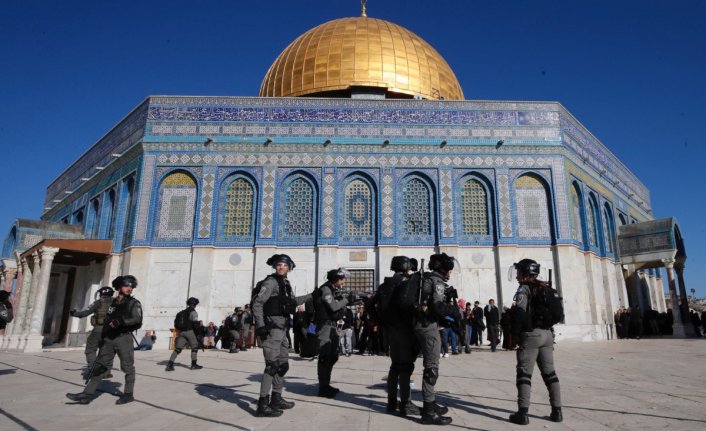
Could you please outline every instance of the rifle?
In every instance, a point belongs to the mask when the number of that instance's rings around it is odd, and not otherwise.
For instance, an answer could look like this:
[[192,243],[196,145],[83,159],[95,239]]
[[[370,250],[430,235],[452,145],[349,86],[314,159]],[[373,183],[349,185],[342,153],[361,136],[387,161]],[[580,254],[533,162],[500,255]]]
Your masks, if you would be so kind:
[[551,289],[552,287],[552,269],[548,269],[548,285]]
[[[424,282],[424,259],[421,259],[419,271],[420,276],[419,287],[419,291],[418,302],[420,309],[423,307],[422,302],[423,280]],[[425,309],[421,311],[426,311]]]

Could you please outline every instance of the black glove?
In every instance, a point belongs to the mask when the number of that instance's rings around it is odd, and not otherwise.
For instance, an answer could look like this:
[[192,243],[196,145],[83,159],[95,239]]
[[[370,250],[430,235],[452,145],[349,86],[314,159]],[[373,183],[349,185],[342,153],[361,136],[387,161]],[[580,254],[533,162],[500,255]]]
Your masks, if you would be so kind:
[[76,315],[77,311],[76,309],[71,309],[69,313],[70,315],[70,316],[74,317]]
[[269,335],[269,328],[266,326],[262,326],[258,328],[257,327],[255,332],[257,337],[259,337],[264,341]]
[[122,327],[122,321],[119,319],[110,319],[106,322],[108,326],[108,327],[114,329],[118,329],[121,325]]

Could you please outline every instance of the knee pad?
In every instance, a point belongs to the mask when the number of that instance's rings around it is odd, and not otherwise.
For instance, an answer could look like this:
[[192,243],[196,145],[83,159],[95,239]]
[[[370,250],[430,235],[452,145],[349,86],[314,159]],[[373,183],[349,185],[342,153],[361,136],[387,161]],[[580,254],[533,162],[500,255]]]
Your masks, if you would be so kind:
[[277,374],[278,366],[277,362],[270,361],[266,361],[265,374],[272,376],[274,376]]
[[542,377],[546,386],[549,386],[554,383],[558,383],[560,381],[559,380],[555,372],[553,372],[546,374],[542,374]]
[[92,376],[99,376],[103,374],[107,371],[108,371],[108,368],[100,364],[96,364],[93,369]]
[[423,372],[423,380],[427,383],[433,386],[437,382],[438,376],[438,368],[425,368]]
[[183,351],[182,350],[181,348],[175,348],[174,352],[175,351],[178,355],[179,354]]
[[517,371],[516,382],[516,386],[525,385],[531,386],[531,384],[532,374],[525,373],[525,372],[519,369]]
[[281,377],[282,377],[286,374],[289,369],[289,365],[288,362],[285,362],[278,365],[276,373]]
[[193,353],[197,353],[198,351],[198,349],[191,349],[192,354]]

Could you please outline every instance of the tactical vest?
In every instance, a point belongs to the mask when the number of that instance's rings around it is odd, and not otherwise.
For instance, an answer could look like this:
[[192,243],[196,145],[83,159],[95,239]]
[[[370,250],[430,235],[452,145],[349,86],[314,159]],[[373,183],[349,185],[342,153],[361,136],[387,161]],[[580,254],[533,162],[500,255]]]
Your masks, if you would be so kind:
[[111,296],[104,295],[99,298],[100,304],[91,317],[90,322],[94,327],[98,327],[103,326],[108,309],[113,299]]
[[324,285],[317,289],[317,293],[312,295],[312,299],[314,304],[314,317],[315,321],[333,321],[337,320],[341,318],[344,310],[343,309],[336,312],[330,312],[328,308],[324,302],[323,295],[323,288],[324,286],[328,287],[333,295],[334,288],[328,283],[325,283]]
[[284,311],[284,306],[291,293],[291,288],[285,281],[283,277],[275,276],[271,277],[277,282],[279,289],[278,294],[274,295],[271,295],[265,303],[263,309],[264,316],[285,316]]
[[[131,295],[121,302],[117,302],[117,298],[113,299],[107,312],[105,317],[112,319],[123,319],[130,317],[133,305],[137,301]],[[122,333],[127,332],[131,332],[141,327],[141,324],[136,324],[134,325],[127,325],[119,327],[117,330]]]

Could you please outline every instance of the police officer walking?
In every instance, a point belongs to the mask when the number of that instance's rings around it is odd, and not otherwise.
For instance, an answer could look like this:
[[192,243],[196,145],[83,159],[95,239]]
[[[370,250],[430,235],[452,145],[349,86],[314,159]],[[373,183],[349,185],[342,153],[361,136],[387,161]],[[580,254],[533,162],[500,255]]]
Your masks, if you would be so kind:
[[[86,372],[90,372],[90,368],[96,359],[102,337],[103,327],[108,309],[112,301],[112,296],[115,290],[111,287],[105,286],[98,290],[99,299],[96,300],[83,310],[72,309],[69,314],[73,317],[82,318],[91,315],[90,323],[94,327],[86,339],[85,354],[87,365]],[[112,368],[112,363],[104,378],[111,378],[110,368]]]
[[175,371],[174,362],[176,358],[181,352],[184,347],[188,344],[191,350],[191,370],[198,370],[203,368],[203,366],[197,364],[197,355],[199,343],[196,337],[196,332],[200,327],[198,316],[195,307],[199,304],[199,300],[194,297],[190,297],[186,302],[187,308],[184,312],[188,311],[188,321],[190,325],[189,329],[181,330],[175,341],[175,348],[164,371]]
[[[390,345],[389,351],[391,362],[388,374],[387,385],[388,400],[386,409],[390,413],[395,412],[398,408],[402,416],[413,415],[420,415],[420,409],[412,403],[410,383],[416,360],[416,342],[413,327],[413,320],[399,312],[391,300],[388,309],[382,311],[390,316],[381,316],[379,320],[383,321],[383,330],[387,334]],[[392,290],[393,297],[396,288],[407,283],[410,272],[417,266],[406,256],[394,256],[391,261],[390,270],[394,271],[394,275],[385,279],[381,288],[385,286]],[[400,398],[399,403],[397,399],[398,385]]]
[[539,296],[540,289],[549,285],[537,278],[541,266],[535,261],[530,259],[523,259],[514,264],[516,272],[516,278],[520,285],[514,297],[515,309],[512,318],[512,348],[517,350],[516,384],[518,392],[518,411],[509,416],[510,422],[522,425],[529,424],[528,412],[530,404],[531,384],[533,370],[536,362],[539,367],[543,380],[549,391],[550,404],[552,408],[550,418],[553,422],[562,422],[561,400],[559,380],[554,369],[553,352],[554,337],[552,331],[552,324],[542,317],[536,300]]
[[319,353],[317,371],[319,384],[318,397],[334,398],[340,390],[330,385],[332,369],[339,358],[338,352],[340,339],[337,329],[337,322],[343,315],[349,302],[348,298],[343,296],[342,290],[346,279],[349,275],[348,271],[343,268],[327,271],[327,282],[314,291],[312,295],[314,307],[314,319],[317,329],[317,337],[319,341]]
[[[295,268],[295,262],[286,254],[275,254],[266,261],[276,271],[257,284],[253,294],[253,311],[256,334],[263,342],[263,353],[265,361],[265,369],[262,378],[256,416],[261,417],[276,417],[282,415],[283,410],[294,408],[294,402],[286,401],[282,396],[284,377],[289,369],[288,356],[289,344],[285,335],[287,321],[290,315],[295,312],[297,304],[306,301],[311,295],[294,298],[291,286],[287,277],[288,272]],[[270,390],[273,396],[270,399]]]
[[[242,311],[241,307],[235,307],[233,314],[227,317],[227,321],[226,321],[230,338],[230,346],[229,353],[237,353],[238,351],[237,343],[240,339],[240,331],[242,328]],[[243,347],[246,341],[243,340]]]
[[96,390],[103,376],[112,364],[113,358],[117,353],[121,363],[121,369],[125,374],[125,385],[123,393],[115,404],[124,404],[134,401],[133,395],[135,380],[134,353],[134,339],[132,332],[140,328],[142,324],[142,310],[140,301],[131,296],[133,289],[137,287],[137,281],[135,277],[130,275],[116,277],[112,282],[112,286],[118,291],[118,295],[111,303],[107,311],[102,334],[102,343],[90,381],[82,393],[67,393],[66,397],[81,404],[87,404],[92,401]]
[[241,351],[247,351],[247,342],[249,338],[251,324],[253,323],[252,311],[250,305],[251,304],[245,304],[244,308],[240,317],[240,321],[242,325],[242,329],[243,339],[241,343]]
[[435,401],[435,387],[439,374],[439,366],[441,347],[441,342],[438,323],[448,315],[445,293],[448,286],[447,282],[454,267],[454,259],[444,253],[431,255],[428,266],[432,273],[426,273],[422,281],[421,292],[421,302],[414,326],[414,333],[423,353],[423,381],[422,385],[423,403],[421,414],[422,424],[446,425],[451,423],[453,418],[441,415],[448,413],[448,408],[438,405]]

